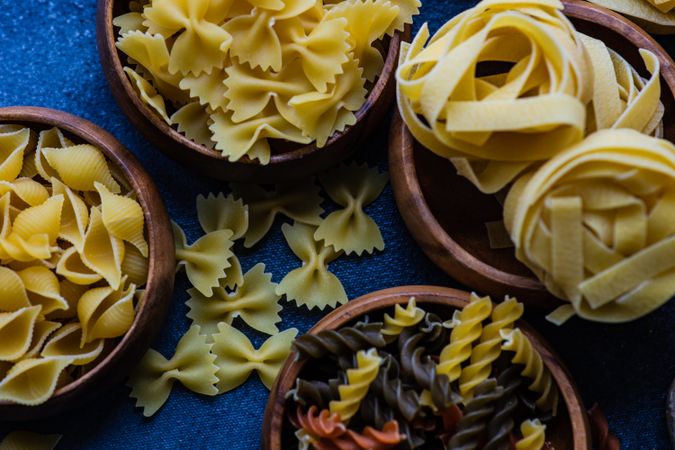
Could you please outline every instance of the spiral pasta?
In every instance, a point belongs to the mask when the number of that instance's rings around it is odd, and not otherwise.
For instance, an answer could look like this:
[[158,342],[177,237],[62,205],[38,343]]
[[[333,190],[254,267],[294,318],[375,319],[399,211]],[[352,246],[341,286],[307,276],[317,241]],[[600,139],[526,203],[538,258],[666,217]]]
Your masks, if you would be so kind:
[[352,354],[372,348],[380,348],[385,346],[386,342],[381,333],[382,323],[371,323],[364,325],[358,325],[354,327],[345,327],[338,330],[323,330],[315,334],[309,334],[299,337],[293,344],[293,348],[297,351],[299,356],[317,359],[326,356],[339,356],[343,354]]
[[533,174],[524,177],[515,184],[505,201],[504,220],[516,248],[516,257],[530,268],[554,295],[571,302],[553,316],[560,322],[573,313],[587,319],[606,322],[624,322],[643,316],[669,300],[674,292],[675,269],[670,254],[675,241],[672,214],[675,197],[675,146],[670,142],[653,138],[628,129],[599,131],[546,163]]
[[382,329],[382,334],[388,336],[397,336],[406,328],[414,326],[421,322],[425,317],[425,312],[421,308],[417,307],[416,302],[414,297],[411,297],[405,309],[399,304],[395,305],[394,317],[392,317],[388,314],[385,313],[384,318],[384,325]]
[[495,405],[495,413],[489,421],[486,428],[488,439],[484,447],[485,450],[506,450],[510,446],[509,438],[515,426],[514,418],[516,410],[518,406],[517,392],[522,383],[522,379],[520,375],[520,370],[518,366],[510,366],[501,372],[497,379],[497,384],[503,388],[500,399],[498,399]]
[[339,386],[339,392],[340,400],[335,400],[330,402],[329,407],[331,413],[337,413],[341,420],[346,423],[352,418],[357,411],[360,403],[367,393],[369,388],[377,376],[382,359],[374,348],[366,351],[362,350],[356,354],[357,364],[356,368],[347,370],[347,383]]
[[515,443],[515,450],[539,450],[543,448],[545,443],[545,433],[546,425],[542,424],[537,418],[533,420],[527,420],[522,423],[520,429],[523,437]]
[[497,401],[501,398],[503,388],[497,385],[496,379],[489,379],[482,382],[475,388],[475,396],[466,406],[464,413],[457,426],[457,430],[449,442],[448,449],[477,449],[481,433],[486,429],[490,417],[494,414]]
[[[428,27],[423,26],[410,46],[402,46],[401,63],[397,71],[398,100],[400,113],[416,139],[438,155],[450,159],[460,173],[485,193],[495,193],[512,181],[517,175],[536,162],[545,160],[583,138],[586,120],[585,105],[590,99],[592,83],[588,73],[588,57],[579,36],[562,12],[562,4],[556,0],[520,2],[485,0],[446,23],[423,48],[429,37]],[[485,76],[476,76],[477,65],[489,63],[509,63],[509,70],[496,70]]]

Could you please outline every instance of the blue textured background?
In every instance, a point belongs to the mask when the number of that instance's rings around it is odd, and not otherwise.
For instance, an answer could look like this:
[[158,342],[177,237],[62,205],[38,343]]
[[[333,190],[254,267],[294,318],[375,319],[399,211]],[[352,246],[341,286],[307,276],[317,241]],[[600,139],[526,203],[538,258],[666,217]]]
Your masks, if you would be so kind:
[[[111,132],[139,158],[154,179],[163,195],[171,216],[183,226],[192,240],[199,236],[194,203],[196,194],[224,190],[225,184],[207,180],[187,171],[163,156],[148,144],[121,113],[110,93],[99,64],[95,41],[96,2],[92,0],[38,0],[16,1],[0,0],[0,106],[33,105],[61,109],[88,119]],[[553,344],[574,375],[587,405],[599,402],[626,449],[669,449],[665,420],[665,394],[675,372],[673,320],[675,301],[648,317],[627,325],[607,326],[574,320],[559,329],[531,313],[527,317]],[[128,397],[128,388],[120,387],[104,395],[89,407],[54,420],[31,424],[0,424],[0,436],[14,427],[64,434],[60,448],[70,449],[85,448],[108,449],[129,448],[199,448],[258,449],[263,410],[268,393],[257,378],[251,378],[242,388],[215,398],[197,396],[177,385],[165,406],[152,419],[144,419]],[[391,191],[388,187],[382,196],[367,209],[381,227],[388,248],[374,257],[340,259],[330,266],[343,282],[351,299],[380,288],[409,284],[458,285],[433,266],[412,241],[396,210]],[[286,247],[277,222],[271,234],[253,251],[237,251],[246,270],[262,260],[277,282],[299,263]],[[185,304],[187,283],[182,274],[177,281],[172,308],[164,330],[154,346],[170,357],[177,341],[188,327]],[[448,2],[441,0],[427,0],[416,23],[430,20],[433,29],[453,15],[471,5],[471,1]],[[284,304],[282,328],[297,327],[303,332],[321,316]],[[368,157],[384,166],[386,142],[383,131],[368,143]],[[247,329],[255,344],[260,345],[264,337]],[[672,53],[675,43],[672,39],[668,44]]]

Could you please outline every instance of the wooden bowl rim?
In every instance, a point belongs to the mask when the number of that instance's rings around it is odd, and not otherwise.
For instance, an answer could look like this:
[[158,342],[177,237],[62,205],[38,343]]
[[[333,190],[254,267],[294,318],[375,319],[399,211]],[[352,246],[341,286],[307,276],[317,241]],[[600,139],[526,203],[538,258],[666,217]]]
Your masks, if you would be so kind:
[[[542,302],[528,302],[530,295],[549,299],[549,307],[561,302],[551,294],[535,276],[525,276],[507,272],[491,265],[473,255],[452,238],[436,219],[422,191],[413,154],[416,141],[396,110],[392,121],[389,143],[390,172],[397,175],[395,182],[399,187],[394,189],[397,203],[409,205],[410,209],[399,208],[407,225],[409,220],[417,224],[425,224],[421,228],[407,226],[414,238],[419,241],[418,234],[433,241],[434,245],[447,251],[451,258],[447,258],[445,253],[428,251],[423,247],[424,251],[433,262],[447,273],[463,282],[462,278],[471,278],[458,276],[457,267],[461,266],[471,271],[472,275],[490,283],[496,283],[502,288],[509,287],[516,293],[525,292],[525,301],[533,307],[543,307]],[[675,93],[675,62],[659,43],[630,20],[611,10],[582,0],[562,0],[565,15],[572,18],[596,23],[599,16],[608,18],[607,27],[614,32],[622,35],[637,48],[647,48],[655,54],[661,63],[661,75],[671,92]],[[397,168],[391,163],[395,160],[400,160]],[[391,144],[400,142],[400,146]]]
[[[320,151],[331,151],[332,145],[349,132],[354,125],[345,127],[343,131],[337,131],[333,133],[323,147],[319,148],[315,142],[287,151],[276,153],[272,152],[268,165],[262,165],[258,160],[254,160],[245,155],[237,161],[231,161],[218,150],[208,148],[191,140],[167,124],[161,117],[142,101],[124,72],[118,49],[115,45],[117,38],[113,23],[113,10],[116,0],[99,0],[97,28],[103,37],[103,43],[107,48],[106,57],[101,57],[101,65],[112,64],[115,76],[124,88],[124,100],[131,103],[153,126],[165,136],[189,151],[193,151],[215,160],[233,164],[239,164],[257,166],[270,166],[299,160],[308,155]],[[376,104],[385,91],[388,80],[394,76],[398,57],[398,50],[404,33],[396,31],[390,38],[382,72],[374,85],[370,89],[363,105],[355,114],[357,123],[365,119],[370,111]]]
[[[370,293],[353,300],[329,313],[309,330],[307,334],[314,334],[327,329],[336,329],[357,318],[369,313],[405,303],[412,297],[416,297],[419,305],[430,304],[446,306],[456,309],[467,305],[470,294],[464,291],[440,286],[410,285],[381,290]],[[544,338],[522,319],[516,323],[541,355],[545,365],[553,376],[568,411],[574,446],[573,450],[589,450],[591,446],[590,428],[586,411],[575,383],[564,363]],[[285,396],[304,365],[305,361],[296,361],[297,353],[292,351],[279,373],[270,394],[264,415],[261,438],[262,448],[266,450],[281,450],[281,435],[285,411]]]
[[[0,123],[35,124],[37,128],[56,127],[68,134],[97,147],[120,169],[135,193],[143,209],[149,248],[148,278],[144,288],[145,294],[137,306],[134,321],[129,329],[116,343],[114,348],[92,369],[72,382],[55,391],[51,398],[42,404],[28,407],[45,409],[53,402],[64,396],[71,395],[79,389],[87,385],[111,364],[124,359],[125,355],[143,333],[142,323],[145,319],[158,320],[163,319],[171,303],[175,265],[175,254],[169,217],[162,199],[151,178],[137,159],[108,132],[86,120],[62,111],[40,107],[22,106],[0,107]],[[166,275],[171,280],[167,296],[154,295],[155,291],[166,291]],[[7,407],[24,407],[22,405],[7,401],[0,401],[0,409]],[[157,306],[163,312],[162,317],[155,316]]]

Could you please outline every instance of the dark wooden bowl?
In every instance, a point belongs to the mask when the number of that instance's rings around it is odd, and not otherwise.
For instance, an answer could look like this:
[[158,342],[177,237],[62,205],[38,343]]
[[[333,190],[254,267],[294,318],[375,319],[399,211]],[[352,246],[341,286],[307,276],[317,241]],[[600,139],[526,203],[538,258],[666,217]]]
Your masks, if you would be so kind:
[[97,15],[97,41],[102,67],[115,99],[132,124],[140,130],[152,144],[180,163],[208,176],[228,181],[269,183],[297,179],[319,172],[337,164],[355,151],[362,139],[370,135],[384,119],[394,98],[395,80],[394,75],[397,64],[400,41],[410,32],[402,33],[397,32],[388,40],[383,71],[370,91],[365,103],[356,114],[356,124],[332,135],[324,147],[318,148],[313,144],[302,146],[274,141],[270,163],[265,166],[245,156],[237,162],[230,162],[217,151],[195,143],[170,126],[141,100],[123,70],[123,54],[119,53],[115,45],[117,33],[112,24],[113,18],[124,12],[128,2],[124,0],[99,0]]
[[16,123],[28,126],[35,130],[59,127],[74,143],[89,143],[100,149],[111,162],[119,167],[135,193],[144,212],[149,248],[149,259],[148,278],[143,298],[136,307],[136,318],[127,333],[116,341],[113,349],[92,369],[71,383],[57,390],[47,402],[37,406],[25,406],[7,402],[0,402],[0,420],[30,420],[46,417],[80,406],[124,379],[144,354],[159,331],[171,302],[174,281],[175,253],[170,221],[162,199],[152,180],[132,154],[109,133],[90,122],[64,112],[49,109],[32,107],[0,107],[0,123]]
[[[412,295],[420,306],[428,311],[432,311],[444,318],[450,318],[454,309],[462,308],[468,303],[469,293],[449,288],[429,286],[405,286],[378,291],[353,300],[330,313],[317,323],[309,332],[313,334],[323,330],[340,328],[365,315],[373,316],[384,311],[390,311],[394,305],[406,303]],[[546,366],[550,371],[560,390],[561,400],[557,417],[547,425],[547,440],[551,441],[555,448],[573,450],[591,450],[591,435],[586,411],[574,382],[561,360],[539,334],[521,320],[517,325],[532,342],[541,355]],[[292,352],[280,372],[271,392],[265,412],[261,437],[261,447],[265,450],[281,450],[287,447],[294,438],[291,425],[286,418],[286,394],[293,386],[304,365],[303,361],[295,362],[296,354]]]
[[667,405],[666,412],[667,416],[668,430],[670,437],[671,444],[675,449],[675,378],[671,384],[667,399]]
[[[515,259],[513,248],[494,249],[490,247],[485,223],[502,220],[502,207],[494,196],[481,194],[470,182],[458,175],[450,161],[434,154],[416,141],[397,112],[390,128],[389,153],[390,177],[398,208],[411,234],[432,261],[456,280],[473,289],[500,297],[507,294],[514,295],[532,307],[550,309],[559,303],[527,268]],[[651,37],[628,20],[616,13],[584,1],[566,0],[564,12],[572,21],[579,31],[602,40],[610,47],[618,52],[640,71],[644,66],[638,52],[638,48],[646,48],[655,53],[661,62],[662,101],[666,109],[664,118],[665,136],[672,141],[675,137],[675,63],[663,48]]]

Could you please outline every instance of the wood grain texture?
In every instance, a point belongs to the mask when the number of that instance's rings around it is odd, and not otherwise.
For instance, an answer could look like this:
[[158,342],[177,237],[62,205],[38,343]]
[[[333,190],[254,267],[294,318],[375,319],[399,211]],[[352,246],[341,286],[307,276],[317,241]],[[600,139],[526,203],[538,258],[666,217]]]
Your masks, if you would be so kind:
[[[469,293],[449,288],[429,286],[405,286],[378,291],[351,301],[328,314],[308,332],[314,334],[326,329],[338,329],[367,314],[372,318],[383,312],[389,312],[394,305],[407,303],[411,296],[415,297],[419,306],[440,315],[441,318],[449,319],[455,309],[462,308],[468,303]],[[591,439],[588,418],[577,388],[568,371],[560,359],[542,337],[521,320],[517,324],[539,352],[546,366],[550,371],[559,388],[561,396],[561,404],[557,417],[547,425],[547,437],[557,449],[582,450],[591,450]],[[285,397],[304,368],[305,360],[296,361],[296,353],[292,352],[281,371],[271,391],[264,417],[261,438],[261,445],[264,450],[281,450],[289,447],[294,437],[286,416],[287,404]]]
[[668,430],[671,442],[672,447],[675,448],[675,378],[671,384],[667,399],[666,415],[667,415]]
[[[496,296],[513,295],[532,307],[550,310],[561,302],[551,295],[526,267],[516,260],[511,249],[490,249],[485,223],[502,219],[502,208],[495,197],[482,194],[466,180],[458,175],[451,162],[432,153],[415,140],[397,113],[392,122],[389,141],[389,163],[392,185],[397,205],[409,231],[430,259],[453,278],[470,288]],[[603,40],[611,48],[617,51],[645,76],[644,65],[638,51],[641,47],[655,52],[661,63],[661,99],[666,109],[664,120],[664,133],[669,140],[675,140],[675,64],[665,50],[650,36],[627,19],[614,12],[583,1],[564,0],[565,11],[579,31]]]
[[34,406],[24,406],[0,401],[0,420],[30,420],[50,416],[82,405],[124,379],[144,354],[161,328],[170,305],[174,282],[175,252],[169,217],[161,197],[152,180],[132,154],[117,141],[112,135],[88,121],[61,111],[32,107],[9,107],[0,109],[0,123],[17,123],[37,130],[58,127],[75,143],[89,143],[100,149],[111,162],[119,167],[135,193],[144,213],[149,249],[148,281],[145,287],[146,293],[136,308],[136,316],[131,327],[123,337],[118,340],[107,356],[88,372],[73,382],[57,390],[52,398],[42,405]]
[[302,146],[288,143],[272,141],[272,156],[269,164],[263,165],[245,156],[237,162],[230,162],[218,152],[195,143],[171,127],[140,99],[123,70],[122,58],[126,57],[118,51],[115,45],[117,34],[112,24],[113,18],[126,11],[127,0],[99,0],[97,15],[97,41],[101,64],[112,92],[118,104],[133,125],[138,128],[153,145],[183,165],[201,174],[228,181],[268,183],[298,179],[321,171],[335,165],[353,153],[358,147],[377,127],[385,118],[394,98],[395,82],[394,76],[401,39],[409,35],[409,26],[404,33],[397,32],[388,40],[383,71],[370,91],[364,104],[356,114],[356,124],[332,135],[324,147],[318,148],[313,144]]

